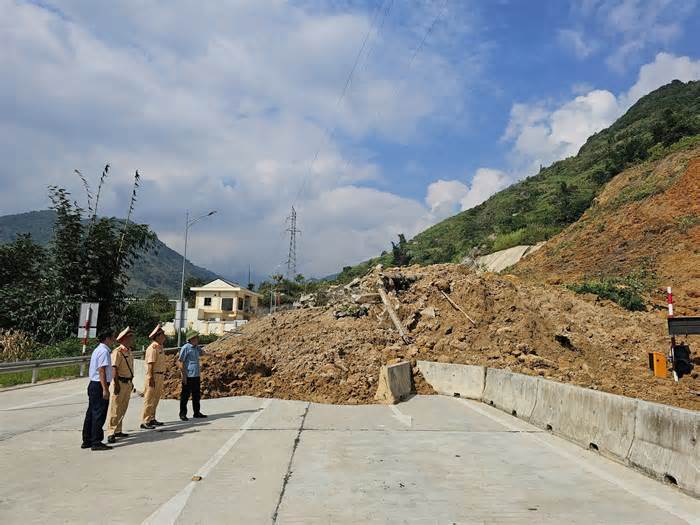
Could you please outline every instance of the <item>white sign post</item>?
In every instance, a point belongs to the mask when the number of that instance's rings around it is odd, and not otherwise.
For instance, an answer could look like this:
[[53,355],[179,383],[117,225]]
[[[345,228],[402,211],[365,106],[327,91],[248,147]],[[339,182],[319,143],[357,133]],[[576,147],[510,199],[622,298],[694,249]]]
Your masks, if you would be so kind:
[[183,330],[186,325],[186,313],[188,306],[188,302],[186,301],[181,302],[176,300],[176,307],[174,324],[175,328],[178,332]]
[[[99,303],[81,303],[80,314],[78,328],[78,337],[82,339],[82,354],[85,355],[87,347],[87,339],[96,337]],[[80,376],[84,377],[84,361],[80,367]]]

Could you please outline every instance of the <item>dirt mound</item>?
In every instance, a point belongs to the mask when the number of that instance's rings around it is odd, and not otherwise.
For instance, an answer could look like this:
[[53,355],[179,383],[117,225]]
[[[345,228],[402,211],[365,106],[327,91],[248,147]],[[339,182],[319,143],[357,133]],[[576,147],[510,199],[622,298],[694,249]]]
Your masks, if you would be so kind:
[[[700,398],[693,392],[700,390],[699,376],[684,378],[681,383],[653,378],[647,368],[647,351],[667,349],[664,312],[629,312],[611,303],[596,301],[561,288],[528,284],[513,276],[478,275],[460,264],[373,270],[367,277],[332,291],[335,303],[327,307],[284,311],[247,324],[240,335],[230,335],[208,346],[202,365],[203,396],[252,395],[348,404],[373,402],[380,366],[395,359],[419,359],[500,367],[606,391],[700,410]],[[406,331],[405,339],[398,334],[377,293],[379,283],[388,293],[388,298]],[[174,398],[180,390],[176,372],[172,369],[166,383],[166,394]],[[419,391],[430,388],[418,377]]]
[[546,243],[543,248],[519,262],[511,271],[528,280],[553,284],[571,283],[603,277],[624,277],[634,272],[649,271],[656,273],[657,288],[647,299],[660,308],[665,308],[666,300],[665,289],[668,285],[673,287],[677,315],[700,315],[700,146],[668,156],[659,162],[644,164],[625,171],[613,179],[580,220]]

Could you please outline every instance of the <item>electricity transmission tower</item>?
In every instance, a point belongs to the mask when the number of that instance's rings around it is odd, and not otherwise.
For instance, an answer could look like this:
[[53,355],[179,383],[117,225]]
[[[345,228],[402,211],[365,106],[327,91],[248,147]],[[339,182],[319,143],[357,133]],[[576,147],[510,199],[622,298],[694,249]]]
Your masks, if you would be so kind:
[[297,229],[297,214],[293,205],[291,209],[291,214],[287,219],[290,225],[286,231],[290,232],[290,237],[288,257],[286,262],[287,268],[287,279],[292,280],[297,276],[296,260],[297,262],[296,253],[296,237],[297,233],[301,233],[301,231]]

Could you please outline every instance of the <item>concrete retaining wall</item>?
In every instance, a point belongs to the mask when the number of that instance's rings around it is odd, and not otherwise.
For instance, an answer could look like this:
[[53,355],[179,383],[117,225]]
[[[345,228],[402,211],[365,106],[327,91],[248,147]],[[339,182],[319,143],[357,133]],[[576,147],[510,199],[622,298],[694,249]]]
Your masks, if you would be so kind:
[[467,391],[469,397],[480,400],[585,447],[595,450],[608,457],[639,469],[657,479],[677,484],[681,490],[700,498],[700,413],[615,395],[497,369],[420,361],[418,365],[426,380],[437,392],[450,395]]
[[464,365],[441,363],[425,361],[417,361],[417,367],[425,379],[433,388],[437,392],[444,395],[453,396],[457,393],[460,397],[481,400],[485,385],[486,369],[480,366]]

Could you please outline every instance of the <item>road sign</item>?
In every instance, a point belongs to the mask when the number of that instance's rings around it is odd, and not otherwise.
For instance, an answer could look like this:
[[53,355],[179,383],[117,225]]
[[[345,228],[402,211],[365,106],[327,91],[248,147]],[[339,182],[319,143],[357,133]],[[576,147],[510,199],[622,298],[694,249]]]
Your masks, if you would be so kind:
[[181,330],[185,327],[186,323],[186,314],[188,306],[188,301],[183,301],[182,305],[180,301],[176,301],[176,307],[174,324],[175,330]]
[[84,338],[88,337],[92,338],[96,337],[99,303],[81,303],[79,323],[78,326],[78,338]]

